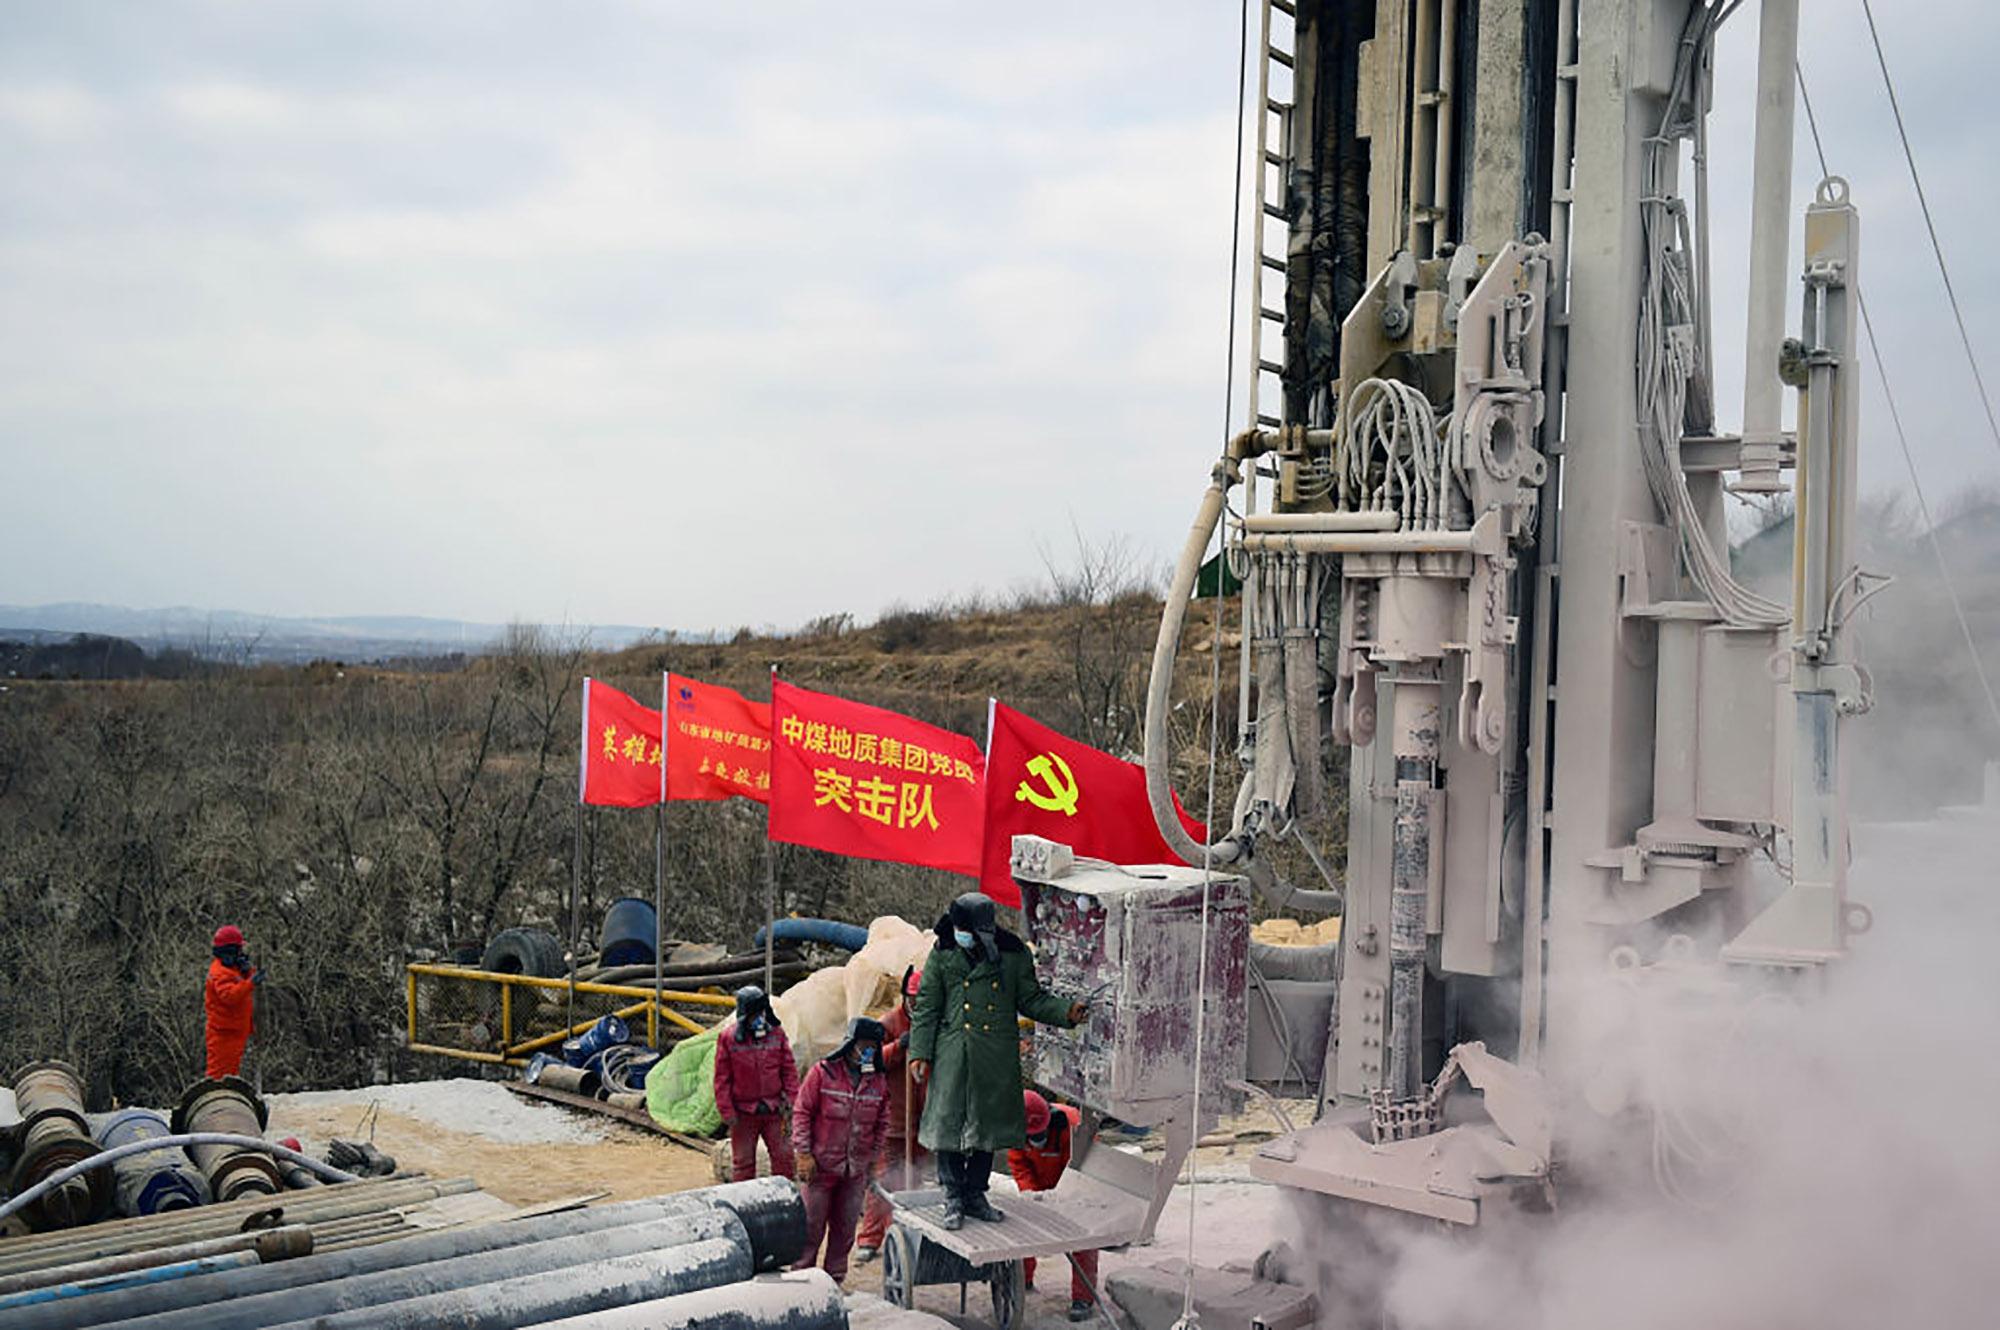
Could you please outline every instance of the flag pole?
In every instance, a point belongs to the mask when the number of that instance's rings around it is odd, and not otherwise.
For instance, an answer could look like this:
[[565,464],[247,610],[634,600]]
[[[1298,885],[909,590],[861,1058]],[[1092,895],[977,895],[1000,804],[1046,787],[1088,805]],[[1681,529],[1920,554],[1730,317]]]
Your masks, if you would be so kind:
[[774,954],[776,897],[774,851],[769,832],[769,814],[767,805],[767,823],[763,854],[764,865],[765,915],[764,973],[766,994],[771,994],[774,989]]
[[660,1047],[660,1023],[662,1006],[664,931],[663,919],[664,899],[664,855],[666,806],[664,800],[657,807],[656,819],[654,900],[656,925],[654,942],[655,964],[653,1008],[649,1022],[653,1029],[652,1043],[655,1050]]
[[573,1028],[575,1020],[578,921],[579,917],[579,896],[583,848],[584,804],[580,801],[577,807],[573,839],[573,866],[570,895],[568,951],[568,981],[565,1025]]
[[[763,851],[765,903],[764,988],[767,997],[774,994],[774,964],[776,895],[775,882],[775,861],[773,845],[770,835],[770,804],[766,801],[766,834]],[[775,662],[771,665],[771,683],[775,685],[779,669]],[[773,686],[772,699],[775,703],[775,691]]]

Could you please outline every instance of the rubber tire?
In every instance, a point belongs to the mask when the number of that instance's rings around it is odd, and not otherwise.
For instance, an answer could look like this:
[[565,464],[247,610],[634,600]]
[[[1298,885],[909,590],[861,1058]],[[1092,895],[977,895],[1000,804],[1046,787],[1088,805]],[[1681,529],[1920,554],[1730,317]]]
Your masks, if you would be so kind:
[[556,979],[566,973],[562,944],[554,935],[540,930],[513,928],[498,933],[487,945],[480,962],[480,968],[485,971]]
[[906,1311],[915,1309],[919,1239],[900,1225],[893,1224],[886,1233],[881,1252],[884,1300]]
[[1026,1287],[1025,1266],[1023,1262],[1016,1260],[1001,1263],[994,1268],[989,1278],[996,1330],[1019,1330],[1026,1317]]

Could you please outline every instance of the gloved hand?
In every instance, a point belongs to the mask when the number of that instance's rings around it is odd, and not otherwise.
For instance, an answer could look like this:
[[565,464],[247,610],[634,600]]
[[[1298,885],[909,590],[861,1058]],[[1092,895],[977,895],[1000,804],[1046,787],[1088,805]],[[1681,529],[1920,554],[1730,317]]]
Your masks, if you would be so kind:
[[260,969],[256,969],[249,974],[253,985],[261,987],[265,981],[265,973]]
[[923,1059],[913,1059],[908,1064],[912,1078],[919,1086],[927,1081],[930,1070],[930,1061]]
[[802,1183],[809,1184],[813,1181],[818,1171],[816,1162],[810,1153],[802,1153],[797,1156],[796,1163],[797,1180]]

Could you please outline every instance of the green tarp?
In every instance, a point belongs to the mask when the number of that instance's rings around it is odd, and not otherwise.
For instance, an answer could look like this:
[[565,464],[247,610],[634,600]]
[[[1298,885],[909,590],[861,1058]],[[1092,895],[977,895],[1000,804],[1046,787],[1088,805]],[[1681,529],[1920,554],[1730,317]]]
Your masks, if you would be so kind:
[[652,1068],[646,1079],[647,1109],[656,1122],[672,1130],[705,1137],[718,1135],[725,1124],[714,1102],[713,1073],[718,1034],[728,1023],[682,1041]]

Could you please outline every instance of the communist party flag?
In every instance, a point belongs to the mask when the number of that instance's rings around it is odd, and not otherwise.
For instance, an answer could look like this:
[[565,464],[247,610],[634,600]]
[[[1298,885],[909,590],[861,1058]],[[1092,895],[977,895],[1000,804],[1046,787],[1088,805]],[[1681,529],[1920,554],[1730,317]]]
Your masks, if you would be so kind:
[[851,856],[920,865],[971,875],[978,873],[982,811],[980,750],[973,740],[886,710],[803,689],[774,679],[772,688],[769,835],[774,841],[805,845]]
[[[1015,834],[1033,834],[1067,845],[1078,855],[1124,864],[1181,863],[1157,829],[1146,792],[1144,768],[1077,742],[996,701],[990,704],[981,890],[1003,904],[1019,906],[1021,895],[1009,872],[1011,841]],[[1205,828],[1181,810],[1176,799],[1176,811],[1191,837],[1206,840]]]
[[648,807],[661,802],[661,713],[644,706],[625,693],[588,677],[584,680],[580,785],[581,804],[626,807]]
[[754,702],[729,689],[669,673],[664,676],[665,758],[662,773],[665,800],[721,800],[735,795],[769,803],[771,711],[769,704]]

